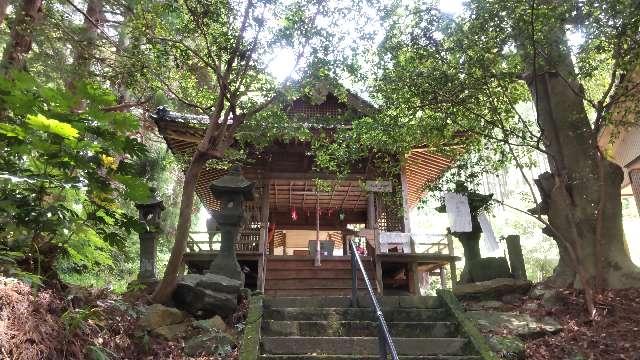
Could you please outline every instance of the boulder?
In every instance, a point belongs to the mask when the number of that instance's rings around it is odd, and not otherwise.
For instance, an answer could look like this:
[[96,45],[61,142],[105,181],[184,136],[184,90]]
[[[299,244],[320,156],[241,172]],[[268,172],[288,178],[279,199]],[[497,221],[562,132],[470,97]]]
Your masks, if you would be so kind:
[[191,324],[188,322],[183,322],[177,324],[169,325],[157,328],[151,331],[153,335],[159,336],[165,339],[170,341],[174,341],[180,338],[182,338],[188,335],[191,329]]
[[522,300],[522,295],[521,295],[514,293],[510,293],[503,296],[502,296],[501,300],[504,304],[515,305],[521,302]]
[[474,260],[470,262],[468,267],[469,271],[469,277],[471,282],[482,282],[500,278],[511,278],[513,277],[506,258],[504,257],[488,257]]
[[490,299],[498,299],[507,294],[525,294],[530,288],[532,284],[530,281],[508,278],[500,278],[488,281],[464,284],[460,284],[453,288],[453,292],[455,296],[465,298]]
[[523,341],[519,338],[514,336],[507,336],[489,335],[487,338],[490,347],[492,351],[496,353],[500,359],[507,360],[521,360],[525,358],[525,345]]
[[504,305],[502,302],[493,300],[486,300],[488,301],[470,302],[465,303],[465,308],[468,310],[474,310],[493,309],[497,309],[503,307]]
[[160,304],[153,304],[153,305],[146,307],[143,315],[139,322],[140,326],[146,330],[154,330],[161,327],[177,324],[182,322],[186,319],[186,315],[181,311],[175,308],[168,307]]
[[176,289],[173,294],[173,300],[178,308],[182,309],[196,317],[201,319],[210,317],[214,315],[218,315],[226,317],[234,313],[238,306],[238,302],[237,298],[241,288],[241,282],[223,276],[212,274],[198,275],[200,274],[188,274],[179,279]]
[[236,344],[232,337],[224,333],[210,333],[197,336],[189,340],[185,344],[184,351],[186,355],[190,356],[207,355],[212,355],[224,358],[232,351]]
[[505,331],[522,339],[535,339],[550,334],[555,334],[562,330],[562,326],[552,318],[546,317],[540,320],[536,320],[527,314],[521,314],[506,312],[484,311],[470,311],[466,313],[471,319],[475,321],[479,329],[483,332],[491,332],[493,333]]
[[217,315],[209,319],[201,320],[197,321],[193,323],[193,326],[198,329],[211,332],[211,331],[224,332],[227,327],[225,321],[221,317]]
[[196,286],[201,288],[215,292],[220,292],[232,294],[239,295],[243,285],[241,281],[224,276],[210,273],[202,275],[193,274],[185,275],[185,278],[190,276],[195,277],[196,282]]

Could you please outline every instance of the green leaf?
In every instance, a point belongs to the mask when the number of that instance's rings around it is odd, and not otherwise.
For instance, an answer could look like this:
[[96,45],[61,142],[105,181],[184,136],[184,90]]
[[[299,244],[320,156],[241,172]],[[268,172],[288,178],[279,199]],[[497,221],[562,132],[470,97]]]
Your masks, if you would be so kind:
[[140,179],[135,177],[122,175],[118,175],[114,178],[123,185],[124,185],[126,189],[125,194],[129,199],[135,202],[141,202],[146,201],[150,198],[151,194],[149,186]]
[[40,114],[36,115],[27,115],[27,123],[32,127],[39,130],[55,134],[67,139],[73,139],[77,138],[79,134],[77,129],[69,124],[53,119],[48,118]]
[[1,124],[0,122],[0,133],[11,137],[16,137],[23,140],[26,135],[23,129],[18,126],[10,124]]

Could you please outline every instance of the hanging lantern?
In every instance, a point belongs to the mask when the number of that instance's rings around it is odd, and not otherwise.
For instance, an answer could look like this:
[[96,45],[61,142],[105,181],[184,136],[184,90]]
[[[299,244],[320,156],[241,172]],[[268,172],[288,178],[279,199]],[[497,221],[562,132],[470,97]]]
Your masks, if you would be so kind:
[[340,209],[338,212],[338,217],[339,221],[344,221],[345,217],[345,214],[343,209]]
[[292,206],[291,211],[291,218],[293,221],[297,221],[298,219],[298,214],[294,206],[293,208]]

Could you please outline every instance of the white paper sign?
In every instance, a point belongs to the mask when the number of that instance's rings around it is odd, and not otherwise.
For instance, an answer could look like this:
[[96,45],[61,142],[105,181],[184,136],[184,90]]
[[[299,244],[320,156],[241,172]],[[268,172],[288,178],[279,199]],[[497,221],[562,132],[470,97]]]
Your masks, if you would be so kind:
[[444,197],[446,210],[449,218],[450,230],[453,232],[471,232],[472,228],[471,215],[467,197],[461,194],[455,193],[446,193]]
[[482,230],[484,239],[484,245],[486,250],[491,253],[499,249],[499,245],[496,239],[491,225],[488,218],[485,213],[480,213],[478,216],[478,220]]

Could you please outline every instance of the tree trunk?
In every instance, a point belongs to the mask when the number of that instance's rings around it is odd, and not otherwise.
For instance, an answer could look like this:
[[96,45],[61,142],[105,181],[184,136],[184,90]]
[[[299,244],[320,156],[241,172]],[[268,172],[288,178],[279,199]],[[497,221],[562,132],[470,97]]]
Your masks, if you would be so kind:
[[464,251],[465,264],[468,264],[473,261],[481,258],[480,248],[479,244],[482,231],[477,217],[476,215],[472,215],[472,232],[457,232],[451,233],[462,243]]
[[0,25],[2,25],[7,15],[8,5],[9,5],[8,0],[0,0]]
[[15,69],[20,70],[26,70],[26,56],[30,51],[32,47],[33,34],[35,25],[38,23],[42,16],[42,0],[24,0],[21,5],[20,9],[16,11],[16,15],[14,23],[11,29],[10,36],[3,55],[2,66],[2,71],[6,73],[11,70]]
[[[620,288],[640,285],[640,271],[631,261],[623,233],[620,191],[622,179],[621,168],[601,157],[597,145],[595,132],[588,119],[581,93],[582,86],[575,81],[574,69],[562,23],[546,25],[542,38],[547,40],[538,45],[545,58],[536,58],[527,44],[520,44],[524,61],[531,76],[528,80],[529,89],[536,104],[538,118],[541,125],[546,149],[551,155],[549,160],[555,181],[548,191],[548,219],[552,229],[560,234],[555,239],[569,242],[570,249],[560,247],[559,267],[554,275],[559,283],[566,282],[568,272],[561,270],[571,266],[575,270],[567,250],[574,249],[578,265],[584,272],[589,288],[593,286],[598,275],[605,287]],[[582,287],[580,276],[576,277],[573,286]]]
[[78,82],[88,78],[92,60],[94,56],[99,30],[98,26],[104,21],[103,0],[89,0],[86,8],[83,31],[81,35],[80,40],[76,45],[74,58],[71,75],[66,83],[66,87],[70,92],[74,93]]
[[163,278],[152,295],[152,301],[156,303],[166,303],[170,300],[172,293],[176,286],[178,274],[186,248],[191,223],[192,209],[197,181],[199,175],[207,160],[206,156],[200,152],[196,151],[186,172],[183,187],[179,216],[176,231],[175,241]]

